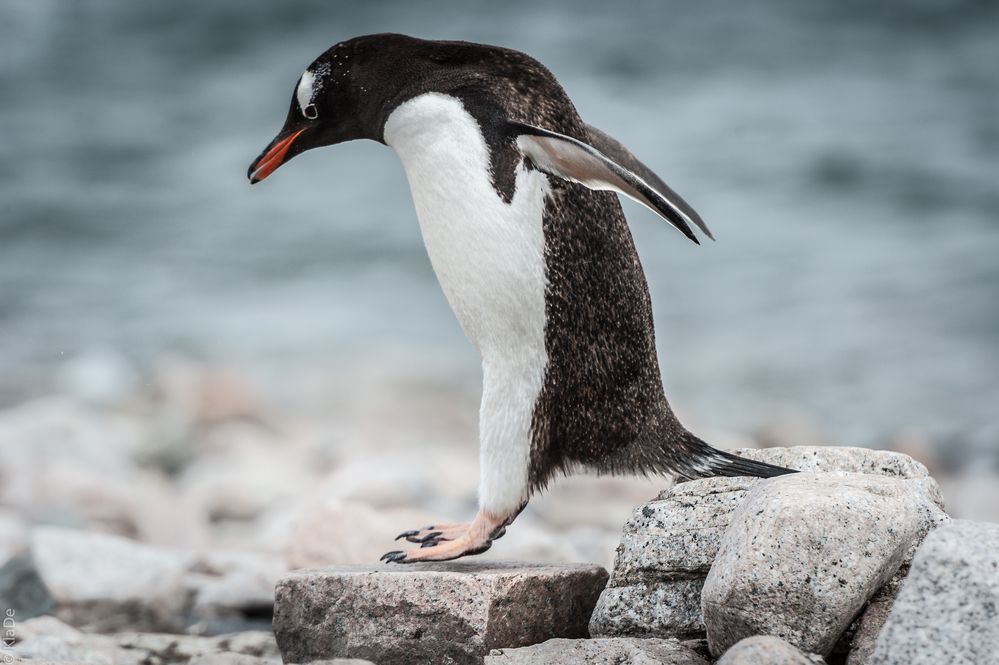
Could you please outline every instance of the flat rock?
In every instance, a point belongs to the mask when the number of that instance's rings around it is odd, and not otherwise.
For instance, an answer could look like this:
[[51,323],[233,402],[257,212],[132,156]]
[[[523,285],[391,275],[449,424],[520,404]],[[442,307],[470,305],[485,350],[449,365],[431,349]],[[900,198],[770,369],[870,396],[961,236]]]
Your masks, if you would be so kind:
[[514,562],[458,562],[392,566],[342,566],[293,572],[279,582],[276,592],[274,628],[284,661],[306,663],[325,658],[350,657],[367,659],[382,665],[427,662],[449,664],[479,663],[492,648],[529,646],[556,637],[587,638],[587,623],[597,598],[608,577],[603,567],[587,564],[542,565]]
[[32,538],[31,551],[40,578],[51,594],[56,606],[55,615],[67,623],[94,632],[112,632],[120,630],[161,631],[176,631],[183,627],[178,618],[189,601],[183,578],[192,558],[179,552],[152,547],[119,537],[52,527],[35,529]]
[[910,552],[929,530],[948,518],[919,486],[898,478],[854,474],[825,474],[809,472],[780,477],[755,485],[733,516],[702,590],[702,605],[710,650],[718,656],[741,639],[757,635],[777,635],[804,651],[828,655],[842,634],[873,594],[893,576]]
[[[624,527],[609,582],[596,607],[590,626],[592,636],[666,637],[702,635],[705,629],[700,600],[703,584],[736,508],[742,504],[748,491],[761,481],[755,478],[727,478],[715,477],[680,483],[635,510]],[[788,448],[738,449],[733,452],[746,457],[805,471],[822,472],[849,472],[886,476],[904,481],[937,505],[942,505],[938,487],[922,465],[906,455],[862,448],[802,446]]]
[[820,665],[824,662],[822,658],[814,654],[806,654],[777,637],[759,635],[743,639],[734,645],[717,661],[717,665]]
[[870,658],[869,665],[925,665],[947,663],[974,665],[999,662],[999,528],[999,524],[954,520],[929,534],[914,557],[909,574],[901,588]]
[[676,639],[598,638],[585,640],[563,639],[554,639],[532,646],[493,650],[485,659],[485,665],[597,665],[618,664],[641,665],[709,665],[709,661]]

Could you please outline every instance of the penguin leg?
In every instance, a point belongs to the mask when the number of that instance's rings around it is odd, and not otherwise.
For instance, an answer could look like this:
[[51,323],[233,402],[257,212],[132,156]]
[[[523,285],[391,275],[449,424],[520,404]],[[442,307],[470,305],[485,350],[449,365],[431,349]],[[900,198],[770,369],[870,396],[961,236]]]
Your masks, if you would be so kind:
[[476,516],[463,532],[452,540],[428,539],[420,547],[404,551],[400,550],[388,552],[380,558],[387,563],[410,563],[434,561],[446,561],[481,553],[489,549],[493,541],[504,535],[506,528],[515,518],[519,512],[503,517],[497,516],[481,508]]
[[[480,464],[479,511],[471,523],[463,531],[459,527],[435,536],[434,531],[413,533],[405,532],[399,536],[420,544],[419,548],[389,552],[381,558],[387,562],[408,563],[422,561],[444,561],[483,552],[490,548],[494,540],[502,536],[507,528],[525,507],[530,494],[529,463],[531,452],[531,422],[535,402],[543,380],[544,357],[532,357],[528,350],[512,357],[483,357],[483,390],[480,414]],[[543,352],[543,340],[536,345]]]

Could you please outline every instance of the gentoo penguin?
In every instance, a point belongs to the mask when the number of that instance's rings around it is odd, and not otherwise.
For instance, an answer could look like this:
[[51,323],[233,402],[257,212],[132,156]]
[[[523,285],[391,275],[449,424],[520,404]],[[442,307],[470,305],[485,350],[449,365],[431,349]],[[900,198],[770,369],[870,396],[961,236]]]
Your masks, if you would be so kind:
[[506,48],[456,41],[429,41],[396,34],[361,36],[335,45],[313,62],[297,82],[283,129],[248,169],[251,184],[261,181],[294,156],[306,150],[357,139],[372,139],[394,148],[404,165],[429,258],[442,288],[462,328],[481,355],[483,380],[480,414],[480,490],[478,514],[468,523],[436,525],[399,534],[418,547],[387,553],[382,560],[401,563],[449,560],[487,550],[537,492],[559,474],[586,467],[603,473],[667,473],[689,478],[717,475],[773,477],[791,470],[741,458],[711,447],[681,426],[665,398],[657,359],[651,305],[645,277],[616,193],[629,196],[652,210],[697,244],[692,226],[711,237],[706,225],[691,207],[614,138],[584,123],[554,75],[532,57]]

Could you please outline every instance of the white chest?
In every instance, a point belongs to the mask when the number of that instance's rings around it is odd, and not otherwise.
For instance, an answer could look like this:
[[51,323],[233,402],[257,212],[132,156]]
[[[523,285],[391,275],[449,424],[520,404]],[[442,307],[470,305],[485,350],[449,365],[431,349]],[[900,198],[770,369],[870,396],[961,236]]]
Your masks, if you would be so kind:
[[537,398],[542,388],[548,359],[545,347],[545,273],[542,217],[549,190],[546,175],[518,167],[514,198],[506,204],[491,183],[489,154],[478,124],[456,98],[431,92],[402,104],[389,116],[384,129],[385,141],[398,152],[408,178],[427,251],[439,281],[461,325],[482,356],[483,392],[480,413],[480,506],[494,515],[513,515],[527,499],[532,415]]
[[457,98],[430,92],[401,104],[388,118],[384,130],[385,142],[398,152],[409,181],[426,248],[440,284],[464,330],[485,357],[500,347],[543,345],[545,273],[542,216],[549,185],[545,174],[518,168],[515,195],[510,203],[503,202],[491,183],[489,153],[478,124]]

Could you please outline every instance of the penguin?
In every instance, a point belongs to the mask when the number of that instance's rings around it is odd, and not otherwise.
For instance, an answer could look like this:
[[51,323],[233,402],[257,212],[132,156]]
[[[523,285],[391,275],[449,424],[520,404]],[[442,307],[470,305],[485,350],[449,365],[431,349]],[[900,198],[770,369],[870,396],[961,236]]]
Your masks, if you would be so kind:
[[262,181],[294,156],[311,149],[359,139],[375,140],[396,150],[409,183],[425,247],[441,287],[463,331],[480,354],[483,380],[479,420],[480,457],[479,510],[470,522],[438,524],[398,534],[416,547],[388,552],[381,560],[398,563],[449,560],[486,551],[499,538],[531,499],[558,476],[583,469],[610,474],[669,474],[686,479],[719,475],[772,477],[793,471],[715,450],[680,424],[665,396],[657,359],[651,303],[645,276],[617,195],[626,196],[649,208],[693,242],[700,244],[693,228],[714,239],[696,211],[616,139],[584,122],[555,76],[534,58],[512,49],[461,41],[431,41],[398,34],[374,34],[339,42],[317,58],[298,79],[283,128],[247,170],[251,184]]

